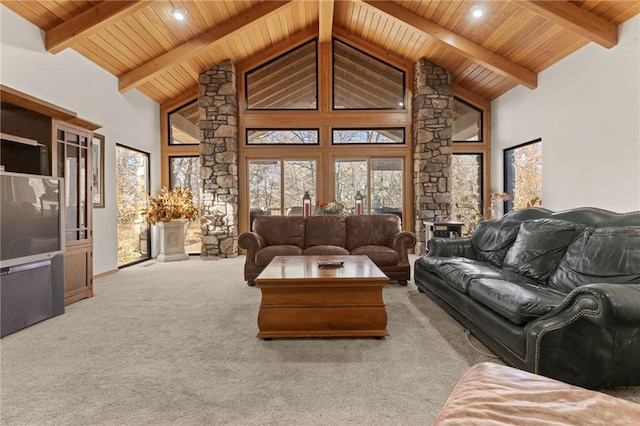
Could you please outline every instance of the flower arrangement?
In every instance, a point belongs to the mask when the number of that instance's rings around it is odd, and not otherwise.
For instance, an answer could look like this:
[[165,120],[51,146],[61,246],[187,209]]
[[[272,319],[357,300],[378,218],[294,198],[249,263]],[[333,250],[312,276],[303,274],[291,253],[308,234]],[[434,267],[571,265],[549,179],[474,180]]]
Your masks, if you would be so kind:
[[326,201],[321,203],[315,211],[315,215],[333,215],[346,216],[347,213],[345,209],[345,205],[343,203],[335,201],[330,202],[326,202]]
[[158,192],[155,197],[148,195],[148,206],[141,210],[141,214],[148,223],[155,224],[159,222],[163,222],[167,223],[174,219],[186,218],[191,221],[195,219],[198,215],[198,210],[193,201],[193,195],[191,189],[179,187],[172,189],[163,186]]

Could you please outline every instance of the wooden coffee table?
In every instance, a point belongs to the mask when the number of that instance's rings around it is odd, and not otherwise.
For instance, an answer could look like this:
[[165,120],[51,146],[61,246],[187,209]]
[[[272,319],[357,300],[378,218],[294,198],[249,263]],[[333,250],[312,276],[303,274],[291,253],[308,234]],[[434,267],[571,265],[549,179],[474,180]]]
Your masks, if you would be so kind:
[[[366,256],[276,256],[255,280],[262,293],[262,299],[258,315],[259,338],[294,337],[380,337],[389,336],[386,329],[387,315],[381,291],[389,278]],[[318,261],[337,261],[344,262],[341,268],[319,268]]]

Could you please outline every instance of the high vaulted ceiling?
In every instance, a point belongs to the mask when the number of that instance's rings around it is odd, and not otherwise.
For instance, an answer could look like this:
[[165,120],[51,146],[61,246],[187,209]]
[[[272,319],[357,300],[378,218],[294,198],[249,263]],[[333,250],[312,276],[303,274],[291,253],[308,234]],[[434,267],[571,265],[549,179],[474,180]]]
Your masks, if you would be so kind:
[[[70,47],[118,77],[120,90],[124,92],[135,88],[160,104],[197,89],[198,74],[227,59],[238,63],[317,32],[320,42],[331,40],[332,36],[359,40],[364,48],[372,52],[387,54],[410,63],[423,57],[451,71],[455,85],[488,100],[494,99],[519,84],[535,90],[538,73],[590,42],[596,43],[607,49],[617,45],[619,24],[640,13],[640,2],[591,0],[581,1],[430,1],[426,0],[380,1],[360,0],[222,1],[88,1],[84,0],[26,1],[1,0],[3,4],[44,30],[45,49],[54,54]],[[188,14],[184,22],[175,21],[171,15],[173,8],[184,8]],[[484,17],[472,18],[471,9],[476,6],[483,9]]]

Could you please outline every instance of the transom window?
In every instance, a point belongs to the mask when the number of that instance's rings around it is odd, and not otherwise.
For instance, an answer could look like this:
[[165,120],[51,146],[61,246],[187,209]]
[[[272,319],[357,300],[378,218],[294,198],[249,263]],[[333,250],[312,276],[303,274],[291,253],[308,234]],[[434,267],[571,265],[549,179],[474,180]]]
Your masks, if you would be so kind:
[[200,143],[199,128],[199,110],[197,101],[193,101],[169,113],[169,145],[196,145]]
[[404,144],[404,128],[398,129],[333,129],[332,144]]
[[334,40],[333,47],[333,109],[405,109],[405,73],[398,69],[339,40]]
[[318,145],[318,130],[316,129],[304,130],[306,129],[290,130],[256,129],[247,129],[247,145]]
[[482,110],[454,96],[454,104],[453,111],[454,115],[453,124],[453,142],[482,142],[483,140],[482,134],[483,130],[482,126],[483,120]]
[[247,73],[245,82],[246,86],[247,108],[256,110],[265,109],[317,109],[317,42],[313,40],[302,45]]

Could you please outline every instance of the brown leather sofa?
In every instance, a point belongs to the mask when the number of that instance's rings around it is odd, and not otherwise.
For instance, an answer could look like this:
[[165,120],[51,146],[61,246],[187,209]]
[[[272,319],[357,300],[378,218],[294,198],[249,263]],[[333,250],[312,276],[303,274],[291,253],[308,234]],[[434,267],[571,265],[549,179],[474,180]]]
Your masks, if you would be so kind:
[[244,273],[245,279],[249,285],[254,285],[254,280],[275,256],[316,255],[367,255],[391,280],[397,280],[405,286],[411,275],[407,250],[415,246],[416,238],[413,233],[402,231],[400,218],[392,213],[379,215],[359,215],[344,217],[331,215],[311,216],[306,218],[298,216],[257,216],[253,223],[253,231],[241,234],[238,239],[239,246],[247,251]]

